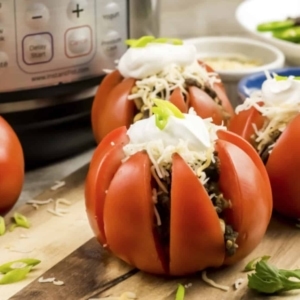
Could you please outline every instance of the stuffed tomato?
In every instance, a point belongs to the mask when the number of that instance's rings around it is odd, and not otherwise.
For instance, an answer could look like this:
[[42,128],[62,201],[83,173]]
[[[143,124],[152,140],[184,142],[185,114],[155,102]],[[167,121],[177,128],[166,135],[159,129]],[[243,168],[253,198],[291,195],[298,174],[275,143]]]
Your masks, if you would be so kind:
[[127,127],[138,120],[152,116],[153,98],[161,98],[166,99],[178,107],[182,113],[186,113],[189,107],[193,107],[198,115],[204,118],[211,117],[216,124],[226,123],[234,113],[233,109],[228,99],[223,85],[218,75],[208,66],[201,62],[197,61],[195,45],[189,44],[183,44],[177,40],[167,40],[166,44],[163,39],[155,39],[151,37],[144,37],[139,40],[130,42],[131,46],[118,62],[117,69],[108,74],[101,83],[97,91],[92,108],[92,126],[95,138],[98,143],[107,133],[123,125]]
[[274,206],[274,210],[290,218],[296,219],[300,219],[300,179],[299,175],[300,165],[300,146],[299,142],[300,138],[300,81],[292,77],[281,77],[276,75],[272,78],[269,74],[267,80],[263,83],[261,93],[252,96],[236,109],[237,114],[231,121],[229,125],[229,130],[238,134],[251,143],[259,154],[266,167],[269,177],[272,189]]
[[153,116],[135,123],[127,130],[125,126],[116,129],[107,135],[98,146],[91,161],[85,187],[85,194],[87,213],[92,228],[100,243],[119,258],[144,271],[156,274],[182,275],[213,267],[234,263],[249,254],[260,242],[265,232],[271,216],[272,204],[270,185],[264,166],[258,155],[248,142],[212,123],[210,119],[201,119],[191,108],[188,114],[183,114],[174,106],[165,100],[154,100],[158,107],[153,107]]

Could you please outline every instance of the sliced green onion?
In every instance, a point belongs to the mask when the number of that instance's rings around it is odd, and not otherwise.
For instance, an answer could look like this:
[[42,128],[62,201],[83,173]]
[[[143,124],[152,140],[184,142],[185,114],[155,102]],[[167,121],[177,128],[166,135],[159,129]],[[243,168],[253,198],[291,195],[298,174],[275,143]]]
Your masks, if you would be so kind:
[[184,42],[180,39],[170,38],[158,38],[156,39],[152,42],[157,43],[172,43],[174,45],[182,45],[183,43]]
[[179,284],[178,287],[176,294],[175,300],[184,300],[185,294],[185,289],[183,285]]
[[17,227],[19,226],[15,223],[14,223],[10,225],[8,230],[10,231],[8,232],[11,232]]
[[6,230],[5,221],[3,217],[1,215],[0,217],[0,236],[4,235],[4,234]]
[[18,269],[20,269],[29,266],[33,267],[40,263],[41,261],[37,259],[31,258],[24,258],[26,259],[21,259],[13,261],[0,265],[0,273],[6,274],[7,273],[13,270]]
[[154,41],[155,39],[155,37],[153,36],[144,36],[139,39],[130,39],[125,41],[125,43],[131,47],[139,48],[144,47],[150,42]]
[[16,212],[13,217],[15,222],[17,226],[26,228],[30,228],[31,225],[29,221],[25,216],[21,214]]
[[14,283],[22,280],[26,278],[27,274],[31,271],[32,266],[28,266],[23,268],[18,269],[14,269],[5,274],[0,280],[0,285]]
[[256,265],[259,261],[263,261],[267,262],[270,258],[270,256],[264,255],[266,256],[259,257],[252,260],[245,266],[244,271],[245,272],[247,272],[255,270],[256,266]]
[[138,39],[129,39],[125,40],[125,44],[131,47],[138,48],[146,47],[149,43],[170,43],[174,45],[182,45],[183,43],[184,42],[180,39],[172,38],[156,38],[153,36],[144,36]]
[[152,108],[152,112],[154,113],[155,117],[156,125],[160,130],[164,129],[167,123],[170,116],[174,116],[178,118],[184,118],[184,116],[182,112],[174,105],[170,102],[166,100],[163,100],[155,98],[153,101],[156,106]]

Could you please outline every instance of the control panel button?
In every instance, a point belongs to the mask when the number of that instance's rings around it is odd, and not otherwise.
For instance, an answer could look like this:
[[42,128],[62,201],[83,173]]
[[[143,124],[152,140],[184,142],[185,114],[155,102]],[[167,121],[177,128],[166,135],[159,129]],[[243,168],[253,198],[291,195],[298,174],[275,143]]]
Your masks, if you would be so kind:
[[2,74],[6,69],[7,71],[8,65],[8,57],[6,53],[1,51],[0,52],[0,74]]
[[65,37],[65,48],[66,56],[70,58],[74,58],[75,57],[88,55],[92,50],[92,31],[90,27],[88,26],[83,26],[81,27],[71,28],[66,32]]
[[117,3],[113,2],[109,2],[111,3],[106,4],[104,8],[102,16],[106,24],[110,25],[116,20],[120,17],[120,7]]
[[68,12],[67,12],[69,19],[75,22],[77,22],[81,21],[85,18],[87,14],[86,12],[88,3],[87,4],[87,0],[71,0],[67,8]]
[[28,35],[24,37],[22,45],[23,45],[23,59],[25,64],[30,65],[45,63],[46,63],[52,60],[53,56],[53,39],[50,33],[42,33],[40,34]]
[[27,8],[25,17],[26,19],[26,23],[32,28],[37,29],[41,28],[48,23],[50,16],[50,14],[48,8],[42,3],[33,3]]
[[117,31],[111,30],[105,35],[105,36],[103,40],[102,39],[101,44],[103,51],[107,56],[112,57],[117,55],[119,51],[122,41],[122,39],[120,35]]

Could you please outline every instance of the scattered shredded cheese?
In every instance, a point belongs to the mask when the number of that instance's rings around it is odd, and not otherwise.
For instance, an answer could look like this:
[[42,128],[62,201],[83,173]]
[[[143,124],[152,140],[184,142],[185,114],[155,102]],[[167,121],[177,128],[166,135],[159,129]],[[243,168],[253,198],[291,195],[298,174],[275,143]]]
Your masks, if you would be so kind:
[[205,270],[203,271],[202,272],[202,280],[213,287],[226,291],[230,290],[229,289],[229,286],[226,286],[218,284],[211,279],[208,278]]
[[65,186],[66,182],[65,184],[65,181],[55,181],[55,185],[50,188],[50,189],[54,191],[64,186]]
[[46,200],[37,200],[33,199],[26,202],[26,204],[28,204],[32,205],[33,208],[38,209],[39,209],[39,206],[42,205],[46,205],[54,201],[52,200],[54,199],[50,198]]
[[59,285],[57,286],[64,285],[64,282],[59,280],[58,279],[57,281],[55,277],[51,277],[47,278],[40,277],[38,280],[39,283],[53,283],[55,285]]
[[234,283],[234,288],[235,290],[239,289],[240,285],[241,286],[244,281],[244,279],[242,278],[237,279]]
[[53,284],[59,286],[64,285],[64,282],[59,280],[55,280],[54,282],[53,280]]
[[51,213],[56,216],[62,217],[67,213],[69,213],[69,210],[60,207],[60,204],[67,205],[71,205],[71,202],[65,199],[61,198],[58,198],[54,203],[54,209],[49,208],[49,209],[46,210],[50,213]]
[[120,296],[119,297],[111,296],[99,298],[91,298],[88,300],[128,300],[137,299],[137,297],[135,293],[131,292],[126,292],[124,293]]

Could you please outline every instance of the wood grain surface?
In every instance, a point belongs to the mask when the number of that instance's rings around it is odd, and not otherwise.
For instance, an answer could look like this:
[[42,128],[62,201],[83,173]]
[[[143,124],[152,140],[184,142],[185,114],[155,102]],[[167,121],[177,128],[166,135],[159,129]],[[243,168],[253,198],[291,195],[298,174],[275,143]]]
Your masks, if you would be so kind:
[[[63,198],[73,201],[70,207],[70,213],[63,218],[53,216],[47,212],[47,207],[42,207],[36,211],[30,206],[21,207],[18,211],[26,215],[32,223],[32,227],[27,231],[28,239],[20,239],[20,228],[1,237],[1,250],[0,263],[24,257],[32,257],[41,259],[41,264],[37,266],[27,279],[16,284],[0,286],[0,300],[61,300],[85,300],[110,296],[118,296],[127,291],[135,292],[139,299],[150,300],[174,300],[177,287],[179,283],[192,285],[186,290],[186,300],[206,299],[231,300],[259,300],[300,299],[300,290],[270,297],[261,295],[247,289],[247,274],[242,271],[248,260],[265,255],[271,255],[270,262],[281,268],[300,268],[300,259],[299,250],[300,246],[299,229],[276,216],[272,219],[266,235],[260,245],[244,260],[232,266],[215,270],[207,270],[208,277],[220,284],[229,286],[230,290],[226,292],[213,288],[202,281],[200,273],[187,277],[170,278],[146,274],[135,269],[111,255],[101,247],[93,236],[86,218],[83,197],[83,186],[87,168],[84,167],[65,179],[66,185],[61,189],[57,191],[46,190],[38,199]],[[64,282],[63,286],[57,286],[52,283],[41,283],[37,280],[42,276],[46,278],[53,277]],[[235,290],[233,286],[234,282],[241,278],[245,280],[239,289]],[[27,249],[27,253],[12,252],[17,249]]]

